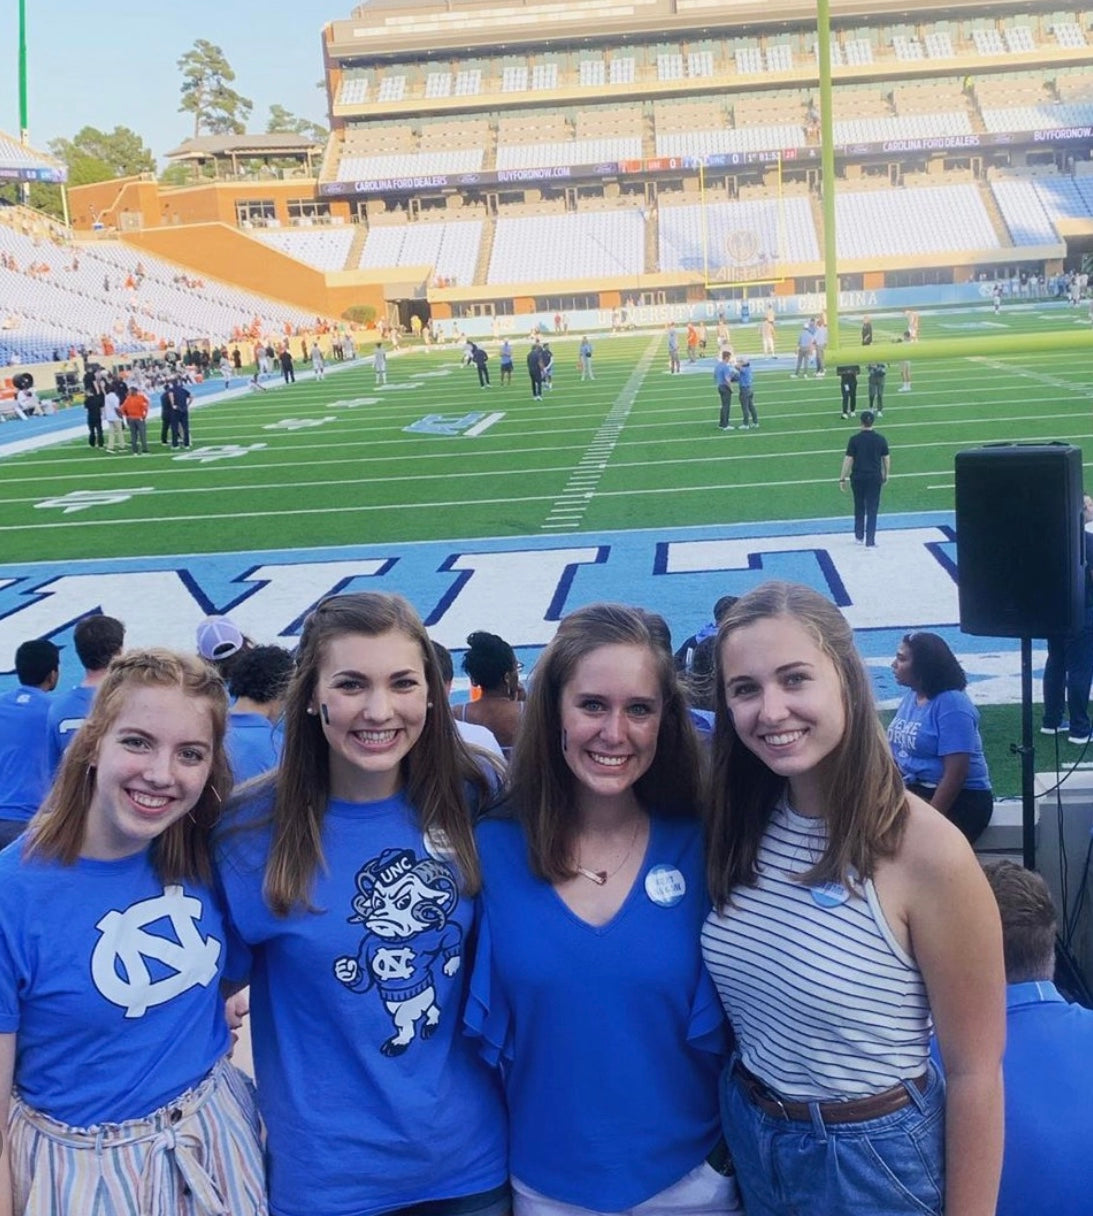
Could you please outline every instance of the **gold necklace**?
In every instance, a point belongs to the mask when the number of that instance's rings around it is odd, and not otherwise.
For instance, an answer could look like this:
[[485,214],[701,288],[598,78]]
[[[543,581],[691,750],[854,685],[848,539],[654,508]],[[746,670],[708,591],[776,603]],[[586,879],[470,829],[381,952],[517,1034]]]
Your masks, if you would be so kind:
[[621,860],[615,868],[609,872],[605,870],[590,870],[580,865],[580,857],[578,853],[576,869],[577,874],[584,877],[595,884],[602,887],[622,869],[632,853],[636,843],[642,821],[640,815],[635,821],[633,834],[627,849]]

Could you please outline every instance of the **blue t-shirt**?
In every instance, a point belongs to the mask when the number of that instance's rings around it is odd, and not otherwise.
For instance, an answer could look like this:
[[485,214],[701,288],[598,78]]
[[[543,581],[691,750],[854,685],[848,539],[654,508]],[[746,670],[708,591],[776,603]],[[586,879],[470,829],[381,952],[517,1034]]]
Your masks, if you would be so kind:
[[653,817],[647,853],[630,893],[613,919],[598,928],[577,917],[550,884],[531,875],[523,830],[515,821],[496,819],[481,823],[477,834],[485,882],[481,902],[485,910],[467,1014],[468,1029],[481,1037],[483,1056],[501,1067],[510,1111],[511,1173],[524,1183],[556,1200],[604,1212],[621,1211],[649,1199],[699,1165],[720,1136],[717,1084],[725,1043],[725,1022],[719,999],[701,959],[700,930],[708,908],[700,827],[695,821]]
[[199,883],[164,884],[155,873],[147,850],[119,861],[77,860],[73,865],[23,856],[23,841],[16,841],[0,854],[0,1033],[16,1033],[15,1085],[28,1104],[65,1123],[83,1127],[138,1118],[164,1106],[201,1081],[228,1050],[229,1040],[219,986],[231,945],[216,897]]
[[262,714],[233,712],[228,715],[228,726],[225,743],[235,784],[238,785],[277,766],[283,745],[283,733]]
[[47,717],[48,743],[48,763],[51,777],[55,775],[67,747],[89,713],[98,687],[81,684],[51,699]]
[[28,821],[38,808],[49,787],[47,716],[51,702],[50,695],[35,687],[21,685],[0,697],[0,819]]
[[943,771],[943,757],[955,753],[968,753],[969,767],[963,788],[985,790],[991,788],[979,727],[979,713],[967,694],[958,690],[944,691],[920,705],[915,692],[911,690],[904,695],[888,728],[888,737],[893,755],[907,784],[939,785]]
[[[472,1195],[501,1185],[507,1177],[505,1113],[498,1081],[462,1032],[462,1012],[470,971],[469,948],[475,925],[475,903],[461,892],[455,867],[443,859],[443,843],[425,842],[412,807],[401,795],[380,802],[360,804],[331,800],[324,818],[321,843],[326,864],[316,875],[309,912],[296,910],[283,919],[272,914],[261,893],[271,837],[269,826],[237,830],[233,821],[218,835],[219,871],[233,923],[252,951],[251,996],[252,1037],[261,1111],[267,1128],[271,1211],[278,1216],[364,1216],[432,1200]],[[268,815],[270,795],[256,793],[238,813],[245,821]]]

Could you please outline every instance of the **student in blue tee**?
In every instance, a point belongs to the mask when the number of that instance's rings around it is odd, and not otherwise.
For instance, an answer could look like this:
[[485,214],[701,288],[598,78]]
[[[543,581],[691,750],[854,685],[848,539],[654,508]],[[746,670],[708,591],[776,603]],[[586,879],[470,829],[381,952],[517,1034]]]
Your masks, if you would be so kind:
[[280,646],[257,646],[240,654],[230,670],[228,689],[233,701],[229,714],[226,744],[236,785],[276,767],[284,743],[280,725],[285,693],[294,668],[294,658],[290,652]]
[[651,1202],[657,1212],[723,1213],[737,1210],[735,1184],[719,1130],[717,1085],[726,1026],[699,951],[699,931],[708,906],[700,825],[696,817],[700,762],[697,744],[676,679],[670,647],[657,644],[643,612],[601,603],[567,616],[537,665],[503,803],[478,829],[484,915],[467,1013],[468,1028],[481,1038],[484,1057],[501,1069],[508,1103],[515,1216],[573,1216],[577,1210],[614,1214]]
[[98,688],[112,659],[124,648],[125,626],[120,620],[97,612],[78,621],[73,632],[73,645],[85,672],[82,682],[65,693],[58,693],[52,700],[48,715],[48,743],[50,775],[55,775],[65,750],[88,714]]
[[103,1212],[115,1216],[190,1216],[197,1211],[262,1216],[267,1210],[257,1114],[248,1084],[228,1062],[229,1039],[220,984],[239,961],[211,883],[208,834],[231,780],[223,747],[226,698],[221,681],[197,658],[153,650],[131,652],[112,663],[86,721],[67,751],[54,786],[22,839],[0,853],[0,1126],[10,1132],[0,1162],[0,1210],[33,1213]]
[[892,666],[897,683],[908,689],[887,729],[891,750],[908,789],[931,804],[957,826],[973,844],[989,822],[993,809],[993,796],[979,728],[979,713],[964,690],[967,682],[964,671],[944,639],[930,632],[907,633],[898,647]]
[[271,1210],[278,1216],[365,1216],[411,1210],[437,1216],[502,1216],[510,1207],[503,1098],[496,1080],[462,1031],[461,1018],[476,927],[474,897],[480,883],[470,804],[488,796],[491,784],[457,736],[432,646],[413,608],[400,597],[360,592],[333,596],[319,603],[304,624],[284,714],[285,743],[279,768],[230,807],[217,841],[219,874],[233,924],[252,952],[250,1017],[260,1105],[266,1127]]
[[0,697],[0,848],[6,846],[24,830],[44,797],[49,785],[47,720],[51,699],[49,695],[56,686],[59,676],[59,648],[46,638],[23,642],[16,650],[15,665],[19,686]]

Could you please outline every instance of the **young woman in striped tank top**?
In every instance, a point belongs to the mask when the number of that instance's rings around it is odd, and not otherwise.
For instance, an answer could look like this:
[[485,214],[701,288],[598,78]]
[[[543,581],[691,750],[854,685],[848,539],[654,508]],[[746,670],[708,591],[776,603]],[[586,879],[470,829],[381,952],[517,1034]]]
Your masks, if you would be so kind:
[[[818,1213],[858,1216],[904,1213],[986,1216],[994,1212],[1002,1149],[1001,1059],[1004,1040],[1004,978],[999,921],[989,888],[963,835],[921,799],[905,792],[876,714],[870,682],[846,620],[830,602],[806,587],[772,581],[739,599],[719,629],[708,876],[714,904],[703,931],[703,954],[736,1032],[737,1050],[722,1081],[722,1118],[748,1216]],[[947,1073],[948,1087],[928,1060],[931,1029],[936,1033]]]

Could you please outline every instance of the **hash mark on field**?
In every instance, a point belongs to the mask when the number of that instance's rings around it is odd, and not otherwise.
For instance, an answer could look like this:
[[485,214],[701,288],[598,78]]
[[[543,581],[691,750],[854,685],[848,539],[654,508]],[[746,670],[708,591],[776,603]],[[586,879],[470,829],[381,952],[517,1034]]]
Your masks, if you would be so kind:
[[1036,371],[1027,367],[1010,365],[1000,361],[981,356],[969,356],[968,361],[1012,374],[1018,375],[1053,388],[1063,389],[1076,396],[1093,396],[1093,388],[1077,385],[1052,375]]
[[[576,529],[593,498],[595,491],[618,440],[643,380],[655,357],[660,341],[659,333],[650,343],[633,370],[587,448],[586,453],[571,474],[565,488],[555,501],[544,522],[540,525],[541,530]],[[572,505],[576,497],[582,504],[576,508]]]

